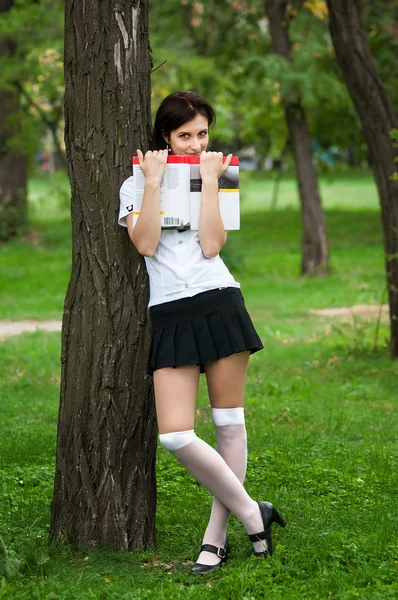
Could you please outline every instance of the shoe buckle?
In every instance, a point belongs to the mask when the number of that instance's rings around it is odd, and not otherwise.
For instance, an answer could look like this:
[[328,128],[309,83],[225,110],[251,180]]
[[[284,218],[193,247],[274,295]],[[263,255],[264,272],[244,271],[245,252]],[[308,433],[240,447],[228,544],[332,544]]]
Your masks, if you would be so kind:
[[223,547],[219,547],[217,550],[217,556],[222,559],[226,556],[226,551]]

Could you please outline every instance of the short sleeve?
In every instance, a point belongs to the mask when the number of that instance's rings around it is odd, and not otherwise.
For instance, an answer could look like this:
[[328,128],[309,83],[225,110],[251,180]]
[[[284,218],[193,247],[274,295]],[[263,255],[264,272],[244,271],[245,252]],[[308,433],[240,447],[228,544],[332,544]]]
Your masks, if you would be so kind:
[[133,212],[134,208],[133,204],[135,199],[135,188],[134,177],[130,176],[127,180],[125,180],[120,189],[119,195],[120,197],[120,208],[119,213],[118,224],[124,227],[127,227],[126,218],[129,214]]

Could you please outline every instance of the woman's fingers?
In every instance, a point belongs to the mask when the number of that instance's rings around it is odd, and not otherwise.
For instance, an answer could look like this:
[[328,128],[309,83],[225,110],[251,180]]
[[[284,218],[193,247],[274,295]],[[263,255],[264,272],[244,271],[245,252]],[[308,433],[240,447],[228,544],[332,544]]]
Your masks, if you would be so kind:
[[230,165],[233,155],[231,152],[230,154],[226,156],[225,160],[223,163],[223,170],[221,174],[224,174],[227,170]]
[[152,150],[148,150],[145,154],[145,157],[140,149],[137,149],[137,156],[139,159],[146,158],[150,156],[162,156],[160,157],[168,156],[168,153],[167,149],[156,150],[150,151]]
[[161,150],[147,151],[144,156],[141,150],[137,149],[137,155],[140,166],[143,173],[146,177],[153,175],[162,177],[166,166],[168,154],[168,150]]
[[224,166],[226,166],[226,170],[228,168],[231,162],[233,155],[231,152],[230,154],[228,154],[224,163]]
[[200,157],[200,165],[202,176],[206,173],[214,173],[218,178],[225,173],[229,166],[231,162],[233,155],[231,154],[227,155],[223,163],[223,153],[221,152],[203,151]]

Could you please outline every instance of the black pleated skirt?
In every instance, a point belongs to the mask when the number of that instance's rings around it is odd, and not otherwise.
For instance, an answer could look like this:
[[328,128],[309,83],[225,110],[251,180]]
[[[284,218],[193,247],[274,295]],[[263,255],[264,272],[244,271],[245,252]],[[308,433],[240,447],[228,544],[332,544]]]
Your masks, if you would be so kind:
[[205,364],[242,351],[258,352],[263,346],[244,304],[244,299],[239,288],[228,287],[223,289],[216,289],[200,293],[190,298],[185,298],[153,306],[149,310],[152,329],[152,336],[147,373],[152,376],[154,370],[169,366],[177,367],[189,365],[199,365],[202,374],[205,370]]

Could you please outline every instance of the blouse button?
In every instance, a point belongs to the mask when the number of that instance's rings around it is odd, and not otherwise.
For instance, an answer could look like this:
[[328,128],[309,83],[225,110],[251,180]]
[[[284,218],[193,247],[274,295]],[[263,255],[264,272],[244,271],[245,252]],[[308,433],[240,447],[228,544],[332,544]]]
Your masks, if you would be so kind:
[[180,261],[180,265],[183,266],[184,262],[185,261]]
[[188,288],[189,287],[188,283],[185,283],[185,288]]
[[181,244],[183,243],[183,240],[179,240],[178,243]]

